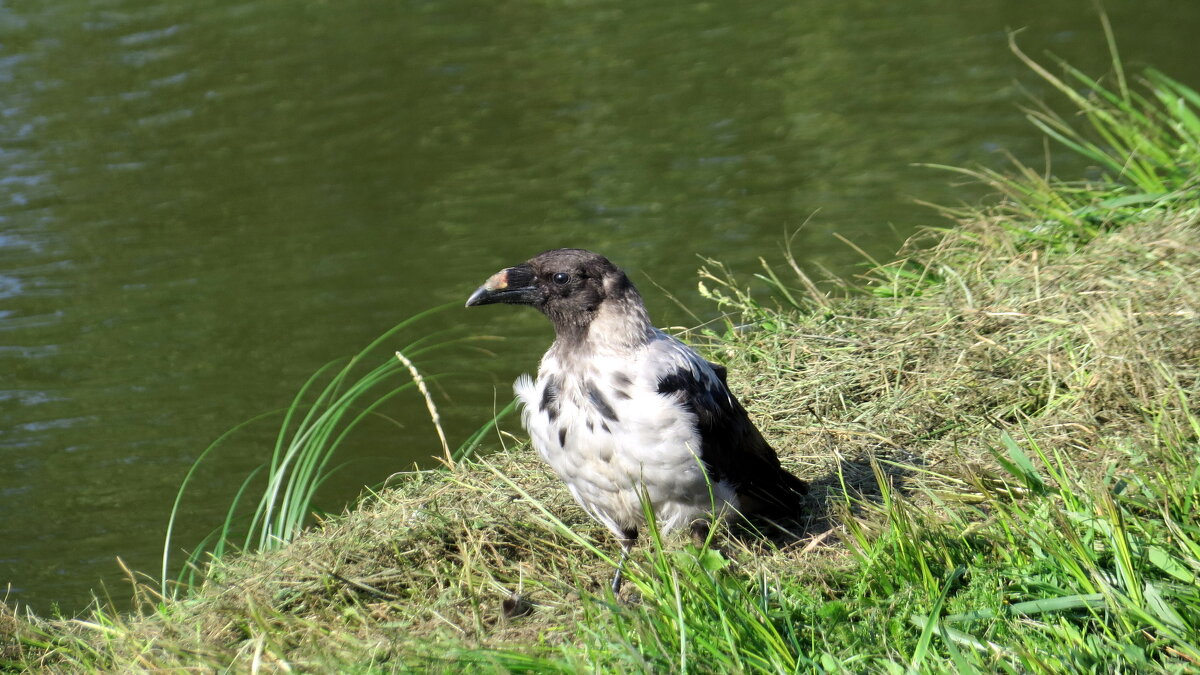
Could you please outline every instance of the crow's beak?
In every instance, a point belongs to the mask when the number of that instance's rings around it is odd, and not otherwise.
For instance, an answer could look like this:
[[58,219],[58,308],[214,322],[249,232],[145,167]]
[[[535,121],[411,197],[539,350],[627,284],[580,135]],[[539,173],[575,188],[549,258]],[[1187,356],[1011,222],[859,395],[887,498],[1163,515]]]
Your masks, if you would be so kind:
[[542,294],[535,284],[536,280],[531,267],[525,263],[502,270],[491,277],[466,300],[466,307],[497,303],[518,304],[534,304],[540,300]]

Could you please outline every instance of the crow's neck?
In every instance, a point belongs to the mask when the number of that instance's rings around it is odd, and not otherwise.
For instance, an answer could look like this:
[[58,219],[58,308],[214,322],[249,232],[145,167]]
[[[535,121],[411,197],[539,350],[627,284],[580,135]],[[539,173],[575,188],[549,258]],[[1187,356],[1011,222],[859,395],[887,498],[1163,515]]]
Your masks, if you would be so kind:
[[551,317],[555,327],[556,339],[553,348],[563,355],[585,353],[610,353],[634,350],[652,340],[655,332],[639,294],[631,288],[618,296],[610,296],[593,309],[574,313],[568,317]]

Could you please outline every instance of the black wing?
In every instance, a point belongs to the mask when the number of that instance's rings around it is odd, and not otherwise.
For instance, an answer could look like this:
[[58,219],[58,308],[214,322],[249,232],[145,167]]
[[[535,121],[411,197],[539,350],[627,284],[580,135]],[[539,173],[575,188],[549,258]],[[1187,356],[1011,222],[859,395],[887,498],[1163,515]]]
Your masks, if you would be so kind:
[[807,483],[783,469],[776,454],[750,419],[744,408],[728,388],[725,367],[704,360],[689,349],[680,344],[686,351],[684,362],[676,362],[674,368],[660,375],[657,388],[658,394],[675,398],[682,407],[696,416],[701,443],[700,457],[713,482],[725,480],[734,486],[744,511],[784,517],[799,515],[801,496],[807,493]]

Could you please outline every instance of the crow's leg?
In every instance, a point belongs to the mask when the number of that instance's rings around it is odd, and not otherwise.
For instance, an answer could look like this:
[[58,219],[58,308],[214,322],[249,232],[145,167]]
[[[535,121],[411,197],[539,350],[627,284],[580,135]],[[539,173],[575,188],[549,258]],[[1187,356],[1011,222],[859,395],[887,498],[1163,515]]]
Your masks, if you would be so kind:
[[707,549],[714,550],[719,553],[726,559],[732,561],[733,557],[728,549],[724,538],[718,535],[712,537],[712,528],[718,525],[707,519],[696,519],[690,526],[693,543],[698,550],[698,555],[703,555]]
[[628,528],[622,530],[619,540],[622,549],[615,574],[614,575],[611,586],[614,596],[618,595],[623,583],[623,566],[630,552],[638,537],[638,531],[636,527]]

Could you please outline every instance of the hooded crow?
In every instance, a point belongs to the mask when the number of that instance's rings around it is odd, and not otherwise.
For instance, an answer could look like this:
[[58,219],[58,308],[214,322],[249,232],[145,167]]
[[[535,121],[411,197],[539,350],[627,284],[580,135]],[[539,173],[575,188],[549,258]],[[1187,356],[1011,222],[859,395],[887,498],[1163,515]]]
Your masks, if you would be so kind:
[[623,563],[645,522],[642,501],[648,499],[661,532],[688,525],[697,537],[706,537],[710,522],[736,512],[781,517],[797,516],[807,484],[782,468],[776,455],[727,386],[725,367],[707,361],[683,343],[653,326],[638,292],[622,270],[599,254],[579,249],[555,249],[495,273],[467,299],[467,307],[497,303],[532,305],[554,324],[556,339],[541,360],[536,381],[523,374],[513,386],[523,408],[522,419],[536,450],[564,482],[576,501],[619,540],[623,551],[613,583],[614,594],[621,587]]

